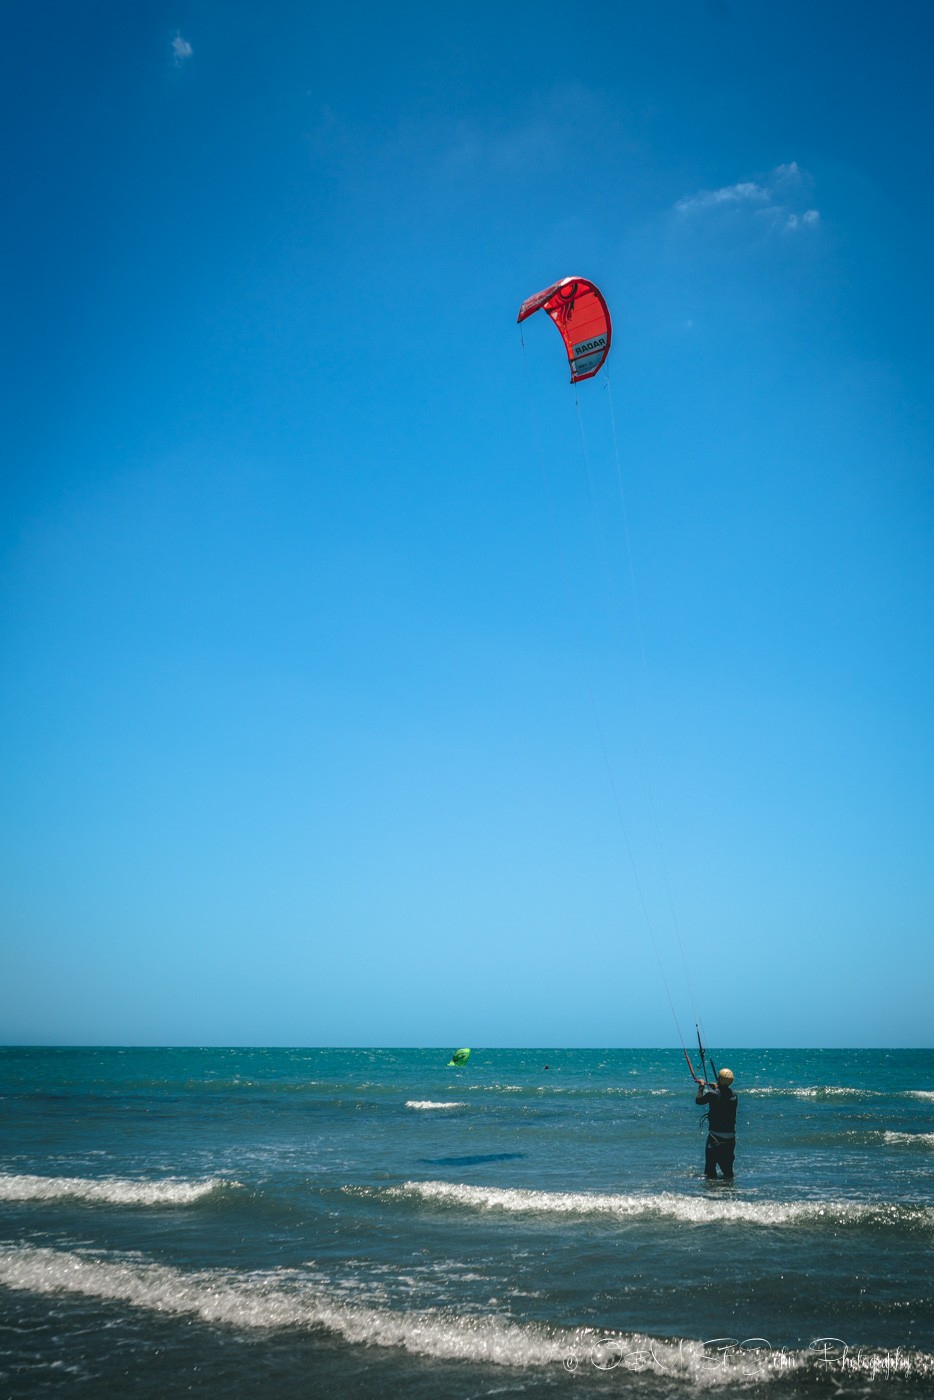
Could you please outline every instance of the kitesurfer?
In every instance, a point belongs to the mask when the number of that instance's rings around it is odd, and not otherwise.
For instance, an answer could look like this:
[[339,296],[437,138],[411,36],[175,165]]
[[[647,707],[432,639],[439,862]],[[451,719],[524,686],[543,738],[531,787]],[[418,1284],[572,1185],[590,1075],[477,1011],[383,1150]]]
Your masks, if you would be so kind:
[[716,1179],[718,1165],[725,1180],[732,1180],[735,1150],[735,1129],[738,1097],[732,1088],[734,1074],[729,1068],[720,1068],[716,1084],[699,1082],[695,1102],[699,1105],[708,1105],[708,1133],[705,1156],[705,1176],[709,1179]]

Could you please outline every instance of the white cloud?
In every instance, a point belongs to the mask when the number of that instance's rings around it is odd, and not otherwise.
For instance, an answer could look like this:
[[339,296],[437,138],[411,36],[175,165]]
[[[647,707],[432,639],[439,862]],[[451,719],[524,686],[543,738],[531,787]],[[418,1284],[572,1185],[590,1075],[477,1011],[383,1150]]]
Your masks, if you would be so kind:
[[809,209],[800,215],[793,213],[788,215],[785,225],[786,229],[791,230],[814,225],[819,221],[820,216],[818,211],[814,209]]
[[679,213],[690,214],[703,209],[721,205],[766,202],[770,199],[768,190],[753,182],[743,182],[711,191],[703,190],[692,196],[685,196],[676,203],[675,208]]
[[804,178],[801,170],[796,161],[778,166],[772,173],[772,179],[776,184],[794,182],[799,182]]
[[180,66],[193,55],[193,49],[190,43],[177,32],[172,42],[172,47],[176,66]]
[[778,166],[759,181],[744,181],[712,190],[701,190],[678,200],[674,206],[675,214],[683,219],[694,219],[708,215],[713,211],[746,211],[774,226],[790,231],[812,227],[819,222],[819,212],[813,208],[802,208],[813,182],[796,161]]

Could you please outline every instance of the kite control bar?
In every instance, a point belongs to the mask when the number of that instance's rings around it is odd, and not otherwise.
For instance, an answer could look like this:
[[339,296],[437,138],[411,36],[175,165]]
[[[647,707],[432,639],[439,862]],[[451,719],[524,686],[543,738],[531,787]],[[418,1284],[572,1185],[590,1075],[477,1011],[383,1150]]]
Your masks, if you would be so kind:
[[699,1086],[704,1087],[704,1082],[696,1073],[685,1046],[683,1049],[684,1056],[693,1080]]
[[[706,1087],[710,1083],[715,1083],[718,1072],[712,1057],[705,1051],[699,1027],[696,1023],[697,1042],[703,1074],[703,1078],[699,1077],[696,1073],[686,1048],[684,1048],[684,1055],[691,1075],[695,1083],[702,1087]],[[712,1081],[708,1079],[707,1062],[708,1057],[715,1079]]]

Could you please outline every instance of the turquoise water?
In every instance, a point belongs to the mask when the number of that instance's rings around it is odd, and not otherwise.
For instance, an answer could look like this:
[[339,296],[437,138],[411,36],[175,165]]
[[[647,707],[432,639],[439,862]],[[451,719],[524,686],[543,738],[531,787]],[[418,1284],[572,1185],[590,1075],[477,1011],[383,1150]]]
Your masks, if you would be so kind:
[[776,1397],[934,1393],[934,1051],[721,1051],[740,1097],[736,1185],[709,1185],[702,1177],[704,1133],[679,1051],[476,1050],[465,1069],[448,1069],[444,1050],[0,1049],[0,1395],[283,1395],[465,1397],[491,1394],[672,1396],[742,1392]]

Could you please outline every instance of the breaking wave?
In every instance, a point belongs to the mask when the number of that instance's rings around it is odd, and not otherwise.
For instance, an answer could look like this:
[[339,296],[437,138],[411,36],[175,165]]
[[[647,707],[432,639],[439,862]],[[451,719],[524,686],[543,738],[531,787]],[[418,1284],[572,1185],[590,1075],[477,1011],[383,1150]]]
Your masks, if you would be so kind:
[[0,1202],[32,1202],[70,1200],[133,1206],[190,1205],[216,1192],[238,1187],[239,1183],[221,1178],[190,1180],[171,1178],[154,1180],[107,1178],[49,1177],[0,1173]]
[[467,1106],[465,1102],[461,1101],[422,1101],[410,1100],[405,1103],[406,1108],[417,1110],[445,1110],[462,1108]]
[[0,1248],[0,1285],[41,1294],[61,1292],[111,1300],[167,1314],[193,1316],[206,1323],[246,1329],[298,1328],[327,1330],[352,1343],[401,1348],[432,1357],[481,1361],[510,1366],[561,1364],[587,1336],[583,1330],[510,1322],[491,1316],[465,1316],[443,1311],[408,1312],[347,1302],[334,1297],[297,1271],[278,1270],[269,1274],[237,1275],[216,1271],[188,1272],[135,1259],[117,1259],[37,1247]]
[[765,1201],[704,1195],[689,1196],[666,1192],[646,1194],[555,1192],[530,1189],[488,1187],[433,1181],[410,1181],[399,1187],[344,1189],[378,1195],[384,1199],[410,1199],[480,1211],[501,1211],[508,1214],[535,1214],[611,1218],[626,1220],[652,1216],[699,1224],[714,1220],[764,1226],[783,1226],[805,1224],[866,1225],[934,1229],[934,1207],[835,1200],[809,1200],[790,1202]]
[[[706,1343],[696,1340],[661,1339],[642,1334],[513,1321],[489,1314],[467,1314],[438,1309],[410,1311],[347,1301],[329,1294],[317,1281],[298,1270],[277,1270],[262,1274],[238,1274],[219,1270],[185,1271],[137,1258],[30,1246],[0,1247],[0,1286],[41,1295],[67,1294],[125,1304],[131,1307],[241,1330],[298,1329],[324,1331],[353,1344],[395,1348],[434,1358],[521,1368],[554,1366],[573,1372],[619,1369],[627,1373],[651,1372],[700,1386],[734,1390],[738,1383],[786,1378],[789,1371],[826,1373],[829,1364],[844,1369],[845,1353],[858,1354],[835,1343],[836,1353],[829,1361],[827,1339],[814,1341],[808,1350],[775,1352],[759,1339]],[[897,1357],[897,1369],[917,1377],[934,1376],[934,1357],[923,1352]],[[885,1374],[892,1357],[858,1352],[860,1373]]]

